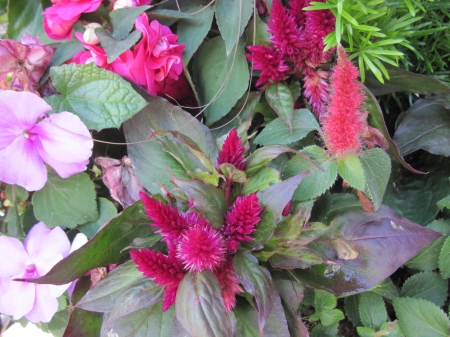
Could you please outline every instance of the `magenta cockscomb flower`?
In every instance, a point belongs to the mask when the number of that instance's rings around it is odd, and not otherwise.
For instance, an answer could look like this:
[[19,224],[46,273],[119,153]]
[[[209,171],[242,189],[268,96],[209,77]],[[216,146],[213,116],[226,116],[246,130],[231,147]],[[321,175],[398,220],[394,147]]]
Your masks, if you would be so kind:
[[176,294],[179,284],[186,272],[183,268],[181,262],[177,259],[173,244],[169,243],[168,244],[169,251],[167,256],[160,252],[156,252],[152,250],[147,250],[141,249],[130,252],[131,257],[138,266],[138,270],[142,272],[146,276],[150,278],[154,278],[154,282],[159,285],[164,287],[165,293],[162,310],[165,311],[169,309],[171,305],[175,302]]
[[47,170],[44,163],[50,165],[63,179],[85,170],[92,152],[93,142],[88,129],[77,116],[69,112],[64,112],[48,115],[46,114],[53,109],[45,101],[36,95],[29,92],[0,91],[0,181],[10,184],[17,184],[30,191],[40,190],[47,182]]
[[177,256],[187,270],[191,272],[200,272],[204,270],[208,270],[212,271],[223,264],[226,252],[225,243],[219,232],[209,225],[199,225],[185,231],[179,241],[177,249]]
[[58,309],[58,298],[72,283],[59,286],[44,284],[38,284],[18,281],[14,279],[22,279],[37,278],[45,275],[58,262],[85,243],[88,239],[82,234],[78,234],[71,246],[70,242],[63,230],[59,226],[52,229],[48,228],[43,222],[39,222],[30,230],[22,244],[18,239],[4,236],[0,236],[0,313],[12,316],[16,321],[24,316],[33,323],[44,322],[49,322]]
[[328,108],[328,114],[324,116],[322,123],[323,125],[322,130],[324,139],[327,147],[331,154],[338,157],[344,156],[345,154],[358,152],[361,148],[362,144],[361,136],[367,128],[367,122],[362,111],[364,99],[364,93],[360,82],[358,81],[359,73],[358,69],[348,59],[343,47],[339,45],[338,50],[338,60],[331,76],[331,89],[330,102]]
[[260,214],[262,210],[255,193],[247,196],[241,196],[237,198],[231,209],[226,215],[225,223],[221,228],[222,235],[225,237],[227,248],[229,252],[235,252],[242,242],[249,242],[254,239],[249,235],[256,231],[255,225],[260,221]]
[[236,129],[233,128],[229,133],[224,142],[221,150],[217,159],[217,165],[228,163],[233,164],[237,169],[241,170],[245,169],[246,164],[244,158],[245,147],[242,143],[242,139],[238,137]]
[[283,59],[283,55],[273,46],[250,46],[246,47],[251,51],[251,54],[245,54],[246,58],[253,63],[252,68],[256,70],[260,70],[261,72],[257,82],[256,81],[256,86],[260,86],[271,82],[276,83],[280,82],[285,78],[287,73],[290,69],[290,67],[286,65]]
[[300,30],[304,29],[305,24],[306,26],[307,17],[306,12],[302,9],[305,7],[309,5],[309,0],[294,0],[289,2],[289,7],[288,11],[289,13],[293,18],[297,26]]
[[153,251],[140,249],[131,252],[131,256],[141,272],[147,277],[154,278],[156,283],[164,287],[166,294],[164,300],[163,311],[167,310],[175,301],[176,292],[180,281],[187,272],[201,272],[205,270],[210,270],[215,274],[220,284],[225,305],[228,311],[235,305],[235,294],[242,291],[232,266],[232,257],[242,241],[248,242],[254,239],[249,235],[254,232],[262,210],[256,194],[238,197],[224,218],[224,224],[219,228],[215,228],[196,213],[181,214],[174,208],[141,193],[141,197],[149,217],[153,221],[152,226],[162,228],[158,231],[162,236],[168,247],[168,255]]
[[316,114],[320,117],[325,113],[326,107],[326,103],[328,99],[329,85],[327,80],[329,75],[327,71],[317,69],[308,68],[310,69],[306,69],[306,74],[304,77],[304,95],[308,100]]

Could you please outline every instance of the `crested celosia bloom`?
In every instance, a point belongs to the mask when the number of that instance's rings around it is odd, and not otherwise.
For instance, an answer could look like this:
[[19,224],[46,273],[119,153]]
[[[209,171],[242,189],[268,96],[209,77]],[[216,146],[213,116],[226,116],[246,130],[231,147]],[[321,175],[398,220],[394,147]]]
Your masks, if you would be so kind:
[[330,102],[328,108],[328,113],[323,117],[322,124],[322,129],[324,140],[329,152],[334,156],[341,157],[347,154],[357,152],[361,149],[362,135],[367,128],[367,123],[365,115],[362,110],[364,101],[364,94],[361,84],[358,80],[359,74],[358,70],[348,58],[342,46],[339,46],[337,64],[334,68],[331,77],[331,89]]
[[256,86],[260,86],[270,82],[276,83],[280,82],[285,78],[287,73],[290,69],[290,67],[286,65],[282,55],[275,47],[271,46],[250,46],[246,47],[251,51],[251,54],[245,54],[246,58],[253,63],[253,69],[261,71],[260,75],[256,84]]
[[80,17],[82,13],[89,13],[95,11],[101,4],[102,0],[52,0],[53,5],[49,7],[43,12],[44,16],[44,29],[49,37],[56,40],[69,39],[71,38],[72,30],[74,24]]
[[244,156],[245,148],[242,142],[241,138],[238,137],[236,129],[233,128],[229,133],[224,142],[221,150],[217,159],[217,165],[223,164],[225,163],[229,163],[233,165],[240,170],[244,170],[246,165]]
[[22,43],[12,40],[0,40],[0,80],[5,80],[7,75],[11,73],[15,77],[12,84],[16,87],[34,92],[35,88],[50,62],[53,55],[53,48],[43,44],[36,38],[26,35],[22,35]]
[[17,239],[4,236],[0,236],[0,313],[12,316],[16,320],[24,316],[33,323],[44,322],[49,322],[58,309],[58,303],[57,299],[71,284],[60,286],[14,281],[16,279],[38,278],[44,275],[58,262],[87,241],[85,234],[78,234],[71,247],[69,240],[63,230],[58,227],[50,229],[42,222],[38,222],[28,233],[23,244]]
[[89,131],[79,117],[69,112],[64,112],[48,115],[47,114],[52,108],[42,99],[36,95],[28,92],[8,91],[0,91],[0,163],[0,181],[10,184],[17,184],[30,191],[39,190],[44,186],[47,180],[47,170],[44,163],[50,165],[63,179],[85,170],[92,152],[93,142]]
[[151,225],[160,229],[156,232],[161,234],[168,247],[168,256],[164,255],[160,252],[142,249],[131,252],[131,256],[137,265],[139,270],[146,276],[155,279],[155,283],[164,287],[165,291],[163,310],[167,310],[174,302],[179,283],[185,274],[189,272],[200,272],[204,270],[210,270],[215,274],[219,281],[225,306],[229,311],[235,304],[235,295],[242,291],[232,266],[232,256],[242,242],[249,242],[254,239],[249,235],[254,232],[256,224],[260,221],[260,214],[262,209],[258,202],[256,194],[238,197],[224,218],[224,224],[219,228],[215,228],[196,213],[181,213],[170,205],[165,206],[162,202],[141,193],[141,197],[149,217],[153,221]]

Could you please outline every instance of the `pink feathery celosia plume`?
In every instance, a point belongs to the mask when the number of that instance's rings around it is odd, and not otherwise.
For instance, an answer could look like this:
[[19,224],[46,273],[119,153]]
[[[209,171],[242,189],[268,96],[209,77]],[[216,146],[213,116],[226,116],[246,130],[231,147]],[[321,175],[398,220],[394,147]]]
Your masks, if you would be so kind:
[[40,190],[47,182],[47,170],[44,163],[52,167],[60,177],[65,178],[85,170],[92,152],[93,142],[88,129],[77,116],[69,112],[63,112],[47,115],[52,109],[45,101],[36,95],[29,92],[0,91],[0,181],[10,184],[17,184],[30,191]]
[[191,272],[200,272],[204,270],[208,270],[212,271],[224,263],[226,250],[225,243],[220,233],[208,224],[196,226],[184,232],[182,237],[179,241],[177,249],[177,256],[187,270]]
[[236,129],[233,128],[229,133],[224,142],[221,150],[217,159],[217,165],[228,163],[233,164],[237,169],[241,170],[245,169],[246,164],[244,158],[245,147],[242,143],[242,139],[238,137]]
[[323,70],[310,68],[305,68],[304,83],[304,95],[308,100],[317,116],[322,116],[325,112],[328,99],[329,85],[327,81],[329,74],[328,72]]
[[253,63],[252,68],[256,70],[260,70],[261,72],[257,82],[256,81],[256,86],[260,86],[270,82],[275,83],[281,82],[285,78],[287,73],[290,69],[290,67],[286,65],[283,59],[283,55],[273,46],[250,46],[246,47],[251,51],[251,54],[245,54],[246,58]]
[[218,269],[214,272],[219,282],[221,288],[222,296],[227,311],[230,311],[236,304],[236,294],[243,292],[243,290],[239,284],[239,280],[234,271],[232,263],[232,259],[228,259],[228,260],[222,267]]
[[330,102],[328,108],[328,114],[323,117],[322,124],[322,130],[324,139],[327,147],[330,153],[335,156],[340,157],[350,153],[357,153],[361,148],[361,137],[367,126],[362,110],[364,99],[364,93],[360,82],[358,81],[359,73],[358,69],[348,59],[343,47],[339,45],[337,65],[334,68],[331,77],[331,89]]
[[225,223],[221,228],[222,234],[225,238],[227,246],[229,252],[235,252],[240,245],[241,242],[249,242],[254,239],[249,235],[256,231],[255,225],[260,221],[260,214],[262,210],[255,193],[247,196],[241,196],[237,198],[231,209],[226,215]]

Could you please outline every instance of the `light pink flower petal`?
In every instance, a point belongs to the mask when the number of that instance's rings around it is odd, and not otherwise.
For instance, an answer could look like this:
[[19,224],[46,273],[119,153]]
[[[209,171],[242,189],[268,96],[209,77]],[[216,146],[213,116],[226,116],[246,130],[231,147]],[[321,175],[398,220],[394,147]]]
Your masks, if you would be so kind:
[[[13,316],[14,320],[19,319],[28,313],[33,307],[35,300],[35,284],[24,282],[13,281],[3,278],[2,281],[2,287],[6,288],[7,292],[0,295],[0,312],[4,314]],[[12,278],[21,278],[25,277],[26,272],[16,275]]]
[[46,261],[54,263],[51,267],[60,260],[54,260],[56,256],[62,255],[63,257],[68,255],[70,248],[70,243],[64,231],[60,227],[56,227],[51,230],[42,222],[38,222],[29,232],[24,243],[25,248],[34,264],[39,264],[40,261]]
[[82,246],[88,242],[88,239],[85,234],[81,233],[78,233],[73,240],[71,246],[69,254],[77,250],[82,247]]
[[7,147],[0,151],[0,181],[10,184],[16,184],[23,187],[29,191],[33,191],[41,189],[45,184],[47,180],[47,171],[43,162],[33,143],[27,137],[19,136]]
[[36,95],[26,91],[19,92],[8,90],[5,91],[0,91],[0,108],[2,119],[5,110],[9,113],[14,114],[18,122],[18,127],[27,130],[31,128],[35,125],[38,118],[43,114],[53,109],[42,99]]
[[32,323],[44,322],[49,322],[57,311],[58,307],[58,302],[56,298],[51,295],[50,289],[48,285],[40,284],[36,284],[36,294],[33,308],[27,313],[25,317]]
[[57,298],[59,297],[70,287],[73,282],[68,283],[63,285],[48,285],[50,292],[51,296]]
[[31,264],[31,261],[22,244],[18,239],[2,236],[0,236],[0,277],[9,277],[13,275],[19,274],[25,270],[27,266]]

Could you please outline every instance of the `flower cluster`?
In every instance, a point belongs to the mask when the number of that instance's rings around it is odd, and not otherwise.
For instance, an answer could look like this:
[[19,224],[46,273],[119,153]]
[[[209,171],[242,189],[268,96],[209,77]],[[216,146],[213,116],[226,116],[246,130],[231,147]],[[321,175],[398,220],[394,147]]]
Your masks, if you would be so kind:
[[[327,73],[316,69],[321,63],[326,62],[333,51],[323,52],[324,46],[323,41],[327,34],[334,30],[335,18],[330,10],[303,11],[309,4],[309,0],[293,0],[289,2],[289,8],[284,7],[280,0],[274,0],[270,16],[271,20],[268,24],[272,46],[252,46],[247,48],[252,52],[245,55],[253,64],[253,69],[262,70],[256,85],[259,86],[271,82],[279,82],[285,79],[290,70],[303,74],[305,96],[309,101],[318,116],[324,113],[328,87],[326,80]],[[317,0],[323,3],[324,0]]]
[[107,61],[107,54],[103,48],[85,40],[80,32],[75,35],[83,44],[88,51],[82,51],[76,54],[70,62],[80,64],[84,64],[93,62],[98,66],[114,72],[142,86],[153,96],[165,91],[165,82],[177,81],[182,71],[182,54],[184,46],[177,43],[178,37],[172,33],[169,27],[162,25],[156,20],[149,22],[147,15],[143,13],[136,19],[135,26],[142,34],[142,39],[134,46],[133,50],[128,50],[121,54],[110,65]]
[[48,115],[52,108],[42,99],[36,95],[29,92],[19,92],[8,90],[0,92],[0,163],[0,181],[10,184],[17,184],[30,191],[39,190],[44,186],[47,180],[47,170],[44,163],[49,164],[63,179],[85,170],[92,152],[93,142],[89,131],[79,117],[69,112],[64,112]]
[[7,315],[12,315],[15,320],[19,319],[24,316],[33,323],[44,322],[49,322],[58,309],[58,303],[57,299],[64,291],[68,289],[71,283],[59,286],[44,284],[38,284],[18,281],[14,279],[22,279],[37,278],[45,275],[58,262],[87,242],[87,237],[78,233],[71,245],[64,231],[59,226],[52,229],[48,228],[43,222],[38,222],[28,233],[23,244],[17,239],[4,236],[0,236],[0,289],[0,312]]
[[95,11],[101,4],[102,0],[51,0],[53,5],[49,7],[43,12],[44,16],[44,29],[48,36],[53,39],[58,40],[71,39],[73,26],[79,19],[82,13],[89,13]]
[[189,272],[200,272],[204,270],[210,270],[215,274],[220,283],[225,306],[229,311],[235,304],[235,294],[242,291],[232,266],[232,256],[243,242],[249,242],[253,240],[250,234],[256,230],[255,225],[259,222],[262,209],[255,194],[238,197],[225,216],[223,225],[219,228],[214,227],[196,213],[181,213],[169,204],[165,206],[162,202],[141,193],[141,198],[145,206],[149,218],[153,221],[152,226],[159,228],[157,232],[161,234],[168,247],[168,255],[150,250],[139,250],[131,252],[131,256],[145,276],[155,278],[155,282],[165,288],[165,295],[163,307],[164,312],[174,303],[178,286],[184,275]]
[[227,163],[234,165],[238,170],[244,170],[246,165],[244,158],[245,147],[242,143],[242,139],[238,137],[237,131],[233,128],[229,133],[224,142],[221,150],[217,159],[217,166],[222,164]]
[[331,77],[331,86],[330,103],[328,107],[328,112],[324,117],[322,121],[323,126],[322,130],[325,142],[329,152],[335,156],[340,157],[350,153],[354,153],[361,149],[362,137],[367,128],[367,123],[366,116],[361,109],[362,109],[364,101],[364,94],[361,84],[358,80],[359,75],[359,71],[348,58],[342,46],[338,46],[338,60]]
[[[6,89],[25,90],[35,92],[37,84],[48,66],[53,55],[53,49],[49,46],[40,43],[39,40],[28,35],[22,35],[22,43],[14,40],[0,40],[0,74],[1,88]],[[11,84],[7,83],[7,76],[11,76]]]

